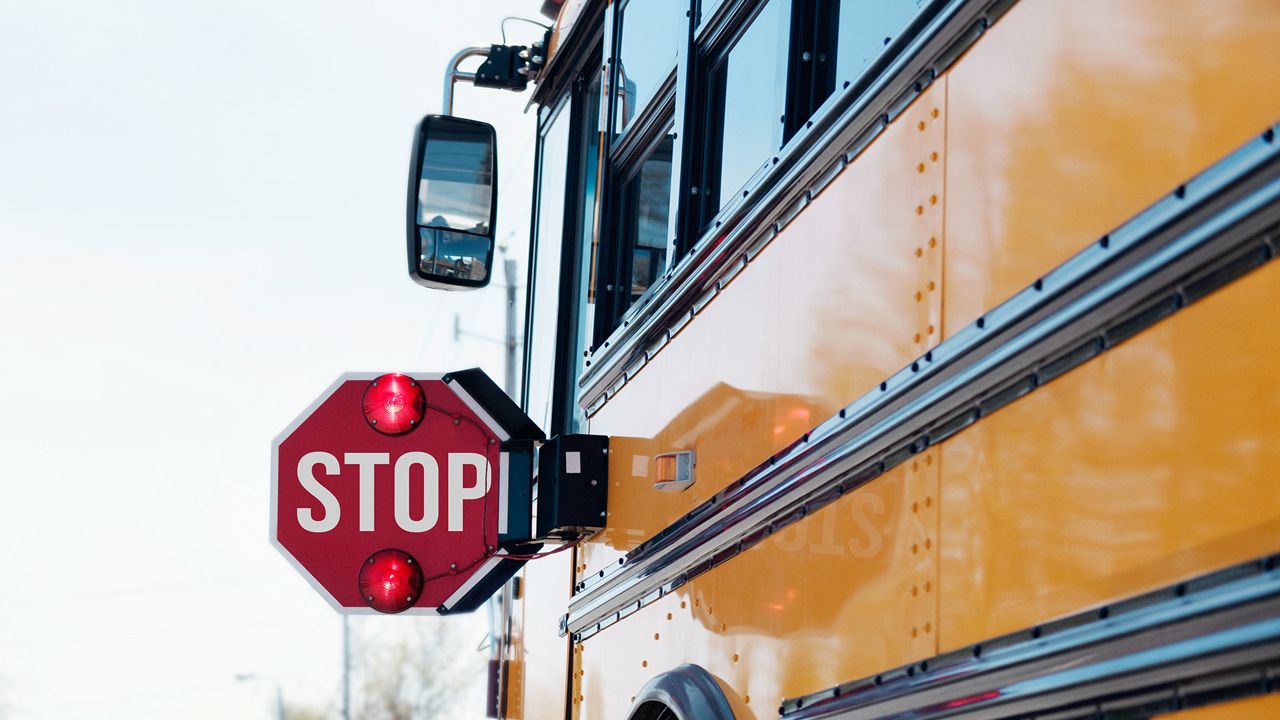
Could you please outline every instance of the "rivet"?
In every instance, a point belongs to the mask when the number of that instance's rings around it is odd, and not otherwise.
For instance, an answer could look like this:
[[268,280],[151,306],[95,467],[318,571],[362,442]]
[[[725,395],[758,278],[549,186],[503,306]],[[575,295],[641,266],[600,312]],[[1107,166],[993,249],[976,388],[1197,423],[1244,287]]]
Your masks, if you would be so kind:
[[750,702],[750,698],[749,694],[744,694],[743,699],[744,704],[749,704]]
[[934,108],[931,112],[931,116],[934,118],[938,118],[940,114],[940,112],[938,108]]
[[654,640],[659,640],[660,638],[660,634],[655,632],[654,635]]
[[681,609],[685,609],[686,607],[686,603],[685,601],[681,601],[680,605]]
[[936,285],[934,281],[929,281],[927,285],[927,289],[930,291],[934,291],[936,289]]
[[917,332],[914,336],[914,342],[918,343],[922,341],[922,336],[918,333]]
[[923,131],[926,129],[926,124],[923,120],[918,123],[918,130]]
[[915,257],[919,258],[922,257],[923,253],[923,249],[921,248],[916,248],[915,252],[914,250]]
[[926,329],[927,334],[930,335],[934,334],[936,328],[932,325],[928,325]]
[[915,299],[918,303],[922,300],[923,296],[924,295],[920,292],[918,290],[915,294]]
[[930,198],[930,204],[932,205],[936,205],[937,203],[937,196],[935,195],[931,195]]
[[931,505],[931,497],[926,497],[925,500],[925,507],[930,507]]
[[913,586],[911,590],[911,594],[913,597],[917,596],[919,591],[917,586]]
[[647,667],[647,660],[642,660],[642,667]]
[[931,592],[931,582],[927,581],[926,582],[924,586],[925,592]]
[[918,503],[913,501],[912,506],[912,511],[913,513],[917,513],[919,508],[918,507]]
[[918,635],[918,629],[916,628],[912,628],[910,632],[910,634],[912,638],[916,638]]
[[935,248],[937,244],[937,240],[936,237],[931,237],[929,243],[929,247],[931,248]]
[[918,216],[923,214],[924,210],[924,206],[917,206],[916,211],[915,211]]
[[930,549],[932,544],[930,539],[925,539],[924,544],[925,549]]
[[668,612],[666,615],[666,619],[669,620],[669,621],[673,619],[672,613]]
[[914,554],[918,553],[919,547],[918,549],[918,545],[914,544],[911,547],[911,552]]
[[920,163],[917,165],[917,169],[918,173],[924,173],[925,169],[925,165],[924,163]]
[[925,623],[924,628],[925,633],[927,633],[931,632],[931,623]]
[[930,156],[930,159],[933,163],[937,161],[939,156],[937,152],[932,152]]

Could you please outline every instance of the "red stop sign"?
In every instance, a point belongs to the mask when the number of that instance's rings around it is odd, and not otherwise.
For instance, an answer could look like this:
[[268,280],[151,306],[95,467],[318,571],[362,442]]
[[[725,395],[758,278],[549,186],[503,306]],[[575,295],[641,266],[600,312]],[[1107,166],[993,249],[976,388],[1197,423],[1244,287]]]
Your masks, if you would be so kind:
[[[510,512],[510,440],[526,440],[532,426],[522,414],[514,423],[510,418],[513,405],[477,370],[450,375],[418,374],[411,376],[350,373],[341,377],[274,441],[272,457],[271,539],[273,543],[337,610],[346,613],[401,612],[433,614],[459,608],[460,602],[474,608],[477,584],[499,571],[503,582],[519,563],[504,559]],[[458,381],[456,375],[479,374],[482,386]],[[499,396],[498,408],[485,407],[481,401]]]

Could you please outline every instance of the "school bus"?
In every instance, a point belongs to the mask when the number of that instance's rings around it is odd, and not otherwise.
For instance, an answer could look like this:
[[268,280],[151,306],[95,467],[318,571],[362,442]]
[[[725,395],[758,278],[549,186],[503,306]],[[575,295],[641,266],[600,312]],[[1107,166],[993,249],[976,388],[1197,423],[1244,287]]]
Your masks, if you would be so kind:
[[1280,375],[1280,270],[1275,263],[1280,223],[1280,4],[1256,0],[564,0],[532,76],[538,126],[521,406],[552,436],[580,433],[608,436],[608,500],[603,528],[564,552],[529,563],[503,592],[492,715],[508,718],[1174,718],[1280,718]]

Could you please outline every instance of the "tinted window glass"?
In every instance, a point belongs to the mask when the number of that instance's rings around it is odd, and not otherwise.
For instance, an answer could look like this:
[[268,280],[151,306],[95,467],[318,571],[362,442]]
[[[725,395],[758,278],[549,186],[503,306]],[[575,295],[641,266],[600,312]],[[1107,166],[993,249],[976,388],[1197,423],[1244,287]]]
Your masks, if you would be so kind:
[[630,0],[623,9],[620,16],[621,33],[619,42],[617,83],[618,87],[616,132],[622,133],[630,122],[652,99],[658,88],[674,68],[678,50],[686,36],[689,0]]
[[630,267],[630,291],[623,305],[629,305],[637,299],[653,284],[666,268],[671,186],[673,135],[668,134],[662,138],[634,175],[628,181],[624,192],[627,198],[626,228]]
[[718,207],[723,207],[758,169],[763,166],[782,145],[786,94],[790,7],[788,0],[770,0],[732,49],[719,71],[724,90],[720,174],[720,195]]
[[855,80],[892,40],[896,38],[916,14],[924,0],[840,0],[839,9],[836,88],[842,87],[844,82]]
[[559,313],[559,303],[566,181],[566,170],[570,119],[569,104],[565,103],[546,129],[541,142],[540,171],[538,179],[538,214],[532,302],[527,352],[529,360],[526,382],[527,394],[526,413],[546,431],[550,432],[552,413],[556,336]]
[[[584,351],[592,335],[595,310],[594,294],[596,262],[598,251],[595,228],[600,148],[600,78],[598,73],[585,94],[583,131],[582,180],[582,198],[576,244],[577,257],[575,342],[570,361],[573,367],[572,379],[576,380],[584,368]],[[577,432],[586,418],[576,402],[570,403],[574,410],[570,427],[565,432]]]

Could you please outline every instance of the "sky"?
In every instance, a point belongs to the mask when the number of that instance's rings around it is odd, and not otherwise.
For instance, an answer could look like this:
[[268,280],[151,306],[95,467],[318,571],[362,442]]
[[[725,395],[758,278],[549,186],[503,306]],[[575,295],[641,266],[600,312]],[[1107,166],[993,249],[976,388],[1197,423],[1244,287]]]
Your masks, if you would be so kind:
[[[501,382],[503,326],[503,278],[481,292],[448,293],[417,287],[406,277],[404,253],[405,183],[413,125],[423,114],[439,111],[444,63],[460,47],[498,42],[500,17],[514,13],[537,18],[538,0],[372,0],[363,4],[325,0],[0,0],[0,457],[0,718],[268,718],[278,685],[288,704],[336,711],[341,691],[341,620],[268,542],[270,441],[343,371],[444,371],[480,365]],[[525,269],[534,126],[527,95],[466,87],[458,91],[455,113],[495,123],[499,139],[499,239]],[[435,649],[457,666],[475,667],[470,702],[456,717],[482,717],[484,617],[459,618],[352,618],[353,646],[364,652],[414,623],[458,622],[475,641]],[[511,22],[510,40],[527,42],[541,31]],[[470,336],[454,341],[454,315]]]

